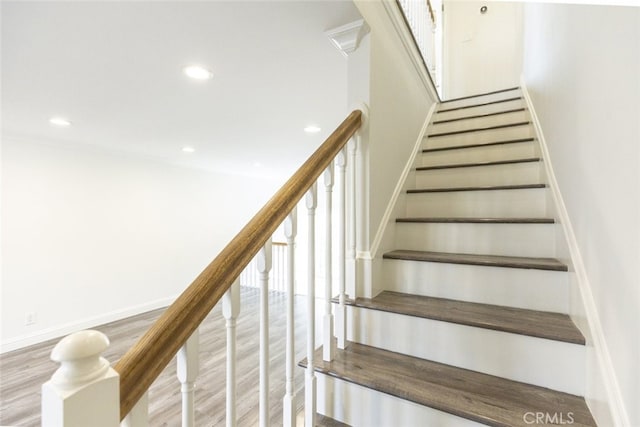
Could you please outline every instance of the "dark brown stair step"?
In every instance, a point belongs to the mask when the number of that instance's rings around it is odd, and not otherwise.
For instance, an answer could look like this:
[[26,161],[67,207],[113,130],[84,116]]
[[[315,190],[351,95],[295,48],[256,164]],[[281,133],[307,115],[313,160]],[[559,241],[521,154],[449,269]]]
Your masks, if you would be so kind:
[[520,88],[518,87],[514,87],[510,88],[504,89],[477,94],[444,100],[440,103],[442,104],[468,99],[490,95],[507,92],[517,90]]
[[430,166],[418,167],[415,169],[418,171],[423,171],[445,169],[459,168],[478,167],[492,166],[512,164],[527,163],[538,162],[541,160],[538,156],[534,158],[526,158],[505,160],[493,161],[466,163],[451,164]]
[[524,143],[533,142],[535,138],[521,138],[519,139],[513,139],[507,140],[497,141],[486,143],[478,143],[462,145],[444,147],[424,149],[421,151],[424,153],[436,152],[443,151],[465,149],[487,147],[519,143]]
[[478,128],[468,129],[453,131],[444,132],[429,134],[428,137],[430,138],[455,135],[460,134],[479,132],[491,130],[495,130],[514,127],[529,125],[531,123],[528,121],[519,122],[506,124],[489,126]]
[[405,218],[396,218],[396,223],[466,223],[489,224],[552,224],[556,222],[553,218],[495,218],[451,217],[405,217]]
[[[345,350],[337,350],[333,362],[323,362],[321,347],[314,355],[314,368],[317,372],[409,401],[491,426],[528,426],[526,414],[537,412],[562,415],[565,422],[571,417],[574,427],[596,427],[595,422],[583,398],[577,396],[481,373],[350,342]],[[308,364],[305,358],[299,365],[304,367]]]
[[461,301],[400,293],[389,291],[384,291],[372,299],[364,298],[348,301],[348,305],[364,308],[441,321],[517,334],[576,344],[585,345],[585,338],[567,314],[563,314]]
[[316,414],[315,425],[318,427],[350,427],[349,425],[341,422],[329,417],[320,414]]
[[466,120],[471,119],[484,118],[494,116],[501,115],[518,112],[522,112],[526,110],[524,107],[520,108],[512,109],[496,112],[467,116],[449,119],[437,120],[432,122],[433,126],[434,125],[453,122]]
[[406,192],[410,194],[427,193],[454,192],[469,191],[483,191],[506,190],[533,189],[545,188],[547,186],[541,183],[539,184],[528,184],[510,185],[488,186],[462,187],[441,188],[419,189],[410,189]]
[[458,110],[478,107],[495,104],[513,101],[520,100],[523,98],[519,96],[518,97],[514,97],[498,100],[482,103],[476,104],[457,107],[453,108],[443,109],[438,110],[437,113],[439,113]]
[[427,262],[433,262],[497,267],[559,271],[569,271],[566,265],[556,259],[550,258],[516,257],[508,256],[488,255],[468,254],[407,250],[394,250],[383,255],[383,258],[388,259]]

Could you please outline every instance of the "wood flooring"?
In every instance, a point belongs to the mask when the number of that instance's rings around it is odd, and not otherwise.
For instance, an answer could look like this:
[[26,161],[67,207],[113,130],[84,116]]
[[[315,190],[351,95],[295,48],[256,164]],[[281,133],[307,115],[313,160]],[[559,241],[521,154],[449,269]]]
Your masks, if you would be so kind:
[[[0,355],[0,426],[36,427],[40,425],[41,395],[41,385],[49,379],[58,366],[48,358],[59,338],[24,349]],[[196,425],[204,427],[225,425],[225,372],[226,336],[225,323],[219,303],[201,325],[200,370],[196,392]],[[242,307],[237,325],[238,375],[238,405],[237,410],[239,426],[253,426],[258,424],[259,332],[259,294],[257,289],[241,288]],[[286,295],[278,292],[270,292],[270,405],[270,425],[282,425],[282,398],[284,394],[286,309]],[[175,358],[150,388],[150,426],[176,427],[181,425],[181,404],[180,385],[176,377]],[[163,311],[158,310],[94,328],[103,332],[111,339],[111,345],[105,356],[113,365]],[[296,296],[296,361],[304,358],[306,346],[306,298]],[[304,383],[303,370],[295,369],[295,390],[301,390]],[[303,391],[297,393],[299,410],[303,406]]]

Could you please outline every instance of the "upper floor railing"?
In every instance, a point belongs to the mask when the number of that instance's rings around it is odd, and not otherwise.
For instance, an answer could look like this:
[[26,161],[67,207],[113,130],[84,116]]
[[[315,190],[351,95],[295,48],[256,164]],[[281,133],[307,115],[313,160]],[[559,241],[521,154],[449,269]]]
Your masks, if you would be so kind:
[[[255,256],[260,288],[260,394],[259,418],[261,427],[269,424],[269,329],[268,302],[269,274],[272,268],[272,235],[282,223],[286,240],[286,273],[287,310],[285,395],[283,399],[283,418],[285,426],[294,426],[296,418],[295,391],[293,387],[294,353],[294,246],[297,233],[296,205],[304,196],[308,217],[307,244],[307,351],[308,365],[305,377],[305,426],[312,427],[315,421],[316,388],[314,371],[315,333],[315,267],[319,257],[325,268],[325,311],[323,317],[323,360],[331,361],[336,343],[340,349],[346,346],[346,279],[347,257],[355,254],[355,222],[356,142],[354,138],[363,121],[363,113],[358,110],[352,112],[314,153],[202,272],[124,356],[112,367],[101,355],[109,344],[108,338],[98,331],[83,331],[63,338],[52,351],[52,359],[62,364],[51,380],[43,385],[42,425],[72,427],[113,427],[119,425],[137,427],[148,426],[148,389],[173,358],[177,357],[177,375],[181,383],[183,426],[194,426],[194,385],[199,369],[198,351],[199,343],[198,326],[222,298],[227,331],[226,425],[236,426],[235,375],[235,325],[240,307],[238,278]],[[317,182],[321,175],[325,191],[325,254],[315,257],[315,220],[318,203]],[[337,272],[338,304],[335,308],[335,330],[331,304],[333,247],[337,250]],[[333,242],[332,218],[337,218],[337,242]],[[332,211],[335,196],[337,213]]]
[[439,90],[441,84],[438,72],[441,66],[439,62],[438,47],[438,25],[436,19],[436,14],[432,5],[431,0],[396,0],[405,18],[406,23],[412,34],[417,47],[421,54],[431,79],[435,87]]

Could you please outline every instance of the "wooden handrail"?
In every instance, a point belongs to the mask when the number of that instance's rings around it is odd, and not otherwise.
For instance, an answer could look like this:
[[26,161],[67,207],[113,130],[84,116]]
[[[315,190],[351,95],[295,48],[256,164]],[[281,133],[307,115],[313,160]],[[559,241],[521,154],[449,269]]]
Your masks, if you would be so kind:
[[114,368],[120,374],[120,418],[123,419],[140,399],[186,341],[190,337],[248,264],[339,152],[360,127],[362,122],[362,112],[356,109],[343,122],[248,223],[161,316],[139,340],[118,362]]

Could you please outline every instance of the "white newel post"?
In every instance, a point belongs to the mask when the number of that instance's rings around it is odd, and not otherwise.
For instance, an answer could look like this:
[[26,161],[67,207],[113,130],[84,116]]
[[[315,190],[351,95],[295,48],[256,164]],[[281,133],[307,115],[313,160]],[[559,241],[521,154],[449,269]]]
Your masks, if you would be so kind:
[[195,409],[194,405],[195,399],[195,381],[199,372],[199,330],[197,329],[177,353],[177,376],[181,384],[182,402],[182,427],[195,427]]
[[325,305],[325,311],[323,325],[323,361],[332,361],[334,356],[335,348],[335,344],[333,338],[333,331],[332,298],[332,202],[332,193],[334,182],[334,166],[332,162],[324,173],[324,182],[326,194],[325,209]]
[[345,148],[340,151],[336,157],[335,162],[337,169],[337,196],[338,230],[337,254],[338,264],[338,281],[339,303],[335,310],[336,333],[337,337],[337,345],[339,349],[345,349],[346,345],[346,286],[346,255],[345,251],[346,245],[346,208],[345,203],[346,181],[346,176],[345,172],[347,155]]
[[317,183],[314,183],[306,195],[306,205],[308,212],[308,277],[307,314],[308,318],[307,331],[307,366],[305,378],[305,427],[315,427],[316,399],[316,380],[314,372],[315,328],[315,213],[317,205]]
[[260,427],[267,427],[269,424],[269,317],[268,308],[269,274],[272,267],[272,241],[270,237],[258,254],[257,261],[257,266],[259,274],[260,286],[260,376],[259,423]]
[[138,401],[127,416],[123,420],[120,427],[148,427],[148,390]]
[[120,417],[119,374],[111,368],[109,362],[101,356],[110,344],[108,338],[99,331],[86,330],[66,336],[55,346],[51,354],[51,359],[61,364],[51,379],[42,386],[42,427],[118,427]]
[[223,296],[223,304],[222,309],[223,315],[226,320],[226,337],[227,343],[226,350],[226,427],[235,427],[237,423],[236,404],[236,323],[240,310],[240,284],[238,279]]
[[283,427],[294,427],[296,424],[296,412],[294,382],[295,348],[294,311],[295,281],[294,283],[295,265],[295,240],[297,233],[297,208],[294,208],[284,221],[284,232],[287,243],[287,261],[286,282],[287,302],[286,341],[285,394],[283,401]]

